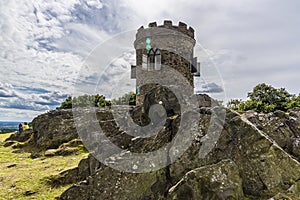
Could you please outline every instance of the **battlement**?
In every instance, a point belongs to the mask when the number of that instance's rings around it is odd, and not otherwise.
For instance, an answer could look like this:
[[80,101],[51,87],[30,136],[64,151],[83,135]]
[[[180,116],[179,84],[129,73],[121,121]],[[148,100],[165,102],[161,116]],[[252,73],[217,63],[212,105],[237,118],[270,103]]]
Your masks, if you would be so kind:
[[[165,20],[163,24],[158,26],[156,22],[149,23],[148,27],[151,28],[156,27],[160,27],[169,29],[178,31],[194,39],[194,32],[195,32],[193,28],[191,27],[188,28],[187,24],[186,24],[182,22],[178,22],[180,23],[176,26],[177,25],[173,25],[172,21],[168,20]],[[136,34],[139,34],[139,32],[145,29],[142,25],[138,30],[138,33]]]

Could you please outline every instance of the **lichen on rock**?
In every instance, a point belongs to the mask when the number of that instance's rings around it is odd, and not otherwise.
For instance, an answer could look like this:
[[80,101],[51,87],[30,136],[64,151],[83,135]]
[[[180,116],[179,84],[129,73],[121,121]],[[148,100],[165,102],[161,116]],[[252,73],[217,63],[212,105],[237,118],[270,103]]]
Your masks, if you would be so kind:
[[[242,199],[246,198],[259,199],[266,199],[271,198],[280,193],[285,194],[300,178],[300,164],[288,151],[280,146],[273,137],[269,135],[260,128],[247,116],[243,116],[233,111],[227,110],[223,128],[219,138],[213,149],[206,157],[202,158],[198,155],[204,140],[198,139],[208,134],[207,130],[210,124],[210,120],[215,108],[207,107],[203,107],[196,112],[200,112],[199,123],[199,132],[192,144],[182,156],[172,164],[166,168],[157,171],[140,174],[133,174],[124,172],[120,172],[103,165],[96,170],[94,174],[90,174],[85,181],[75,185],[61,195],[60,199],[80,199],[84,198],[95,199],[213,199]],[[149,143],[153,144],[153,140],[145,140],[140,142],[138,139],[130,142],[130,151],[136,148],[140,150],[151,150]],[[158,147],[168,140],[168,137],[158,137],[155,141],[156,147]],[[286,114],[277,113],[278,118],[286,118]],[[114,139],[121,139],[116,132],[112,137]],[[299,196],[299,192],[295,189],[292,196]],[[175,128],[180,121],[173,119]],[[136,112],[141,112],[144,109],[136,109]],[[133,116],[140,116],[138,113]]]

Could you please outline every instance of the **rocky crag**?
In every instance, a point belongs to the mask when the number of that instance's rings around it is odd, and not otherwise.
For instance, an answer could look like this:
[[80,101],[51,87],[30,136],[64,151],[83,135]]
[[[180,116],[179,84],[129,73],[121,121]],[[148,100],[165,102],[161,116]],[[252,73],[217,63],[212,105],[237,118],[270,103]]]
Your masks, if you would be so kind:
[[[195,138],[190,146],[178,160],[166,167],[156,171],[144,173],[128,173],[119,171],[106,166],[95,159],[92,154],[87,159],[83,159],[77,168],[63,172],[52,178],[52,184],[56,186],[68,183],[74,183],[74,185],[62,194],[58,199],[130,199],[135,200],[170,199],[194,200],[211,199],[290,199],[295,200],[300,199],[300,158],[299,154],[300,148],[300,111],[291,111],[287,113],[279,111],[268,114],[260,114],[253,112],[247,112],[242,114],[226,109],[226,116],[224,120],[214,120],[214,126],[222,128],[214,148],[204,157],[200,157],[201,148],[209,138],[210,122],[221,107],[212,105],[211,100],[207,95],[199,95],[198,104],[195,110],[200,116],[196,119],[188,119],[190,123],[195,123],[198,129],[192,133]],[[152,151],[161,147],[170,141],[170,137],[178,128],[185,113],[167,112],[168,118],[165,124],[165,128],[155,137],[144,139],[133,139],[117,126],[113,119],[117,114],[114,110],[114,116],[111,109],[97,109],[96,115],[102,128],[111,141],[127,150],[138,152]],[[37,117],[33,122],[33,132],[25,143],[44,149],[57,148],[63,143],[78,138],[71,110],[55,110]],[[159,100],[161,96],[155,94],[150,103],[137,108],[133,108],[131,115],[137,123],[145,124],[149,120],[145,114],[151,104]],[[122,162],[122,156],[118,158],[118,162]]]
[[66,155],[71,154],[79,150],[84,149],[83,145],[77,133],[76,128],[74,124],[73,114],[71,109],[64,110],[54,110],[43,114],[38,116],[32,121],[32,125],[33,129],[30,129],[22,132],[21,134],[17,133],[13,134],[5,140],[4,146],[11,146],[14,148],[32,152],[33,158],[37,157],[41,154],[44,154],[45,156]]
[[[201,140],[195,140],[189,149],[176,162],[169,166],[169,170],[163,169],[150,173],[138,174],[126,173],[115,170],[104,165],[100,164],[95,168],[94,158],[91,157],[85,161],[86,165],[80,165],[77,170],[82,171],[82,167],[88,168],[89,177],[75,185],[61,195],[60,199],[248,199],[298,199],[300,194],[299,191],[300,165],[298,161],[299,157],[291,155],[284,148],[277,144],[276,140],[258,128],[247,119],[247,115],[243,116],[229,110],[227,111],[224,128],[214,149],[204,158],[200,158],[199,154],[202,144]],[[198,135],[202,137],[206,135],[213,108],[207,107],[202,107],[198,111],[201,115],[199,122],[201,130]],[[148,144],[155,144],[156,147],[167,141],[163,138],[158,138],[153,142],[147,141],[141,146],[151,149]],[[290,141],[297,140],[294,134],[290,134]],[[300,147],[294,144],[294,150]],[[172,123],[179,123],[175,119]],[[287,130],[294,133],[289,127]]]

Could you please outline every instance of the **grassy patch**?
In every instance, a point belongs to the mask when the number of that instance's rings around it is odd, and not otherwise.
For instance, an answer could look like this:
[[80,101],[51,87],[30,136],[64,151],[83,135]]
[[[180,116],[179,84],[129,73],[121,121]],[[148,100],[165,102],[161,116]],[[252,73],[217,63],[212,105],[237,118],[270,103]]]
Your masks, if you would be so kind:
[[[51,188],[51,186],[46,183],[47,178],[51,175],[55,175],[64,170],[76,167],[81,159],[87,157],[88,153],[81,153],[77,155],[62,156],[50,157],[41,157],[34,159],[29,158],[30,154],[26,152],[22,153],[13,153],[14,149],[11,147],[3,147],[3,141],[11,134],[0,134],[0,198],[7,199],[54,199],[67,189],[70,185],[65,186],[56,188]],[[24,195],[27,191],[32,191],[36,193],[29,196]]]

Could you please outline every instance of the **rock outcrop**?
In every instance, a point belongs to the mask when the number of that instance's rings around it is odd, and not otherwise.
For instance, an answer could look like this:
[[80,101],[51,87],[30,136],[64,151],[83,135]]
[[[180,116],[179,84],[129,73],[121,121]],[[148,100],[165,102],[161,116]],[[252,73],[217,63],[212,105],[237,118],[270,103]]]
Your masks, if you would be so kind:
[[[123,149],[125,153],[121,155],[106,151],[105,146],[98,146],[97,133],[92,134],[90,138],[85,138],[98,148],[94,150],[110,154],[105,162],[111,162],[126,163],[126,155],[131,152],[137,153],[154,151],[169,143],[178,132],[180,126],[184,126],[182,134],[188,133],[194,138],[191,144],[183,154],[170,165],[160,169],[145,173],[132,173],[116,170],[101,163],[91,154],[80,162],[77,168],[65,171],[49,178],[51,185],[55,186],[76,183],[61,195],[58,199],[102,199],[147,200],[166,199],[170,200],[207,199],[288,199],[297,200],[300,196],[300,166],[299,161],[300,111],[295,110],[288,113],[278,111],[267,114],[259,114],[251,111],[241,114],[218,106],[217,102],[212,102],[208,96],[200,94],[197,98],[197,107],[194,111],[199,115],[196,119],[185,113],[178,113],[178,109],[172,110],[171,106],[163,116],[167,118],[158,134],[145,138],[136,137],[126,134],[126,128],[131,125],[126,122],[125,118],[132,117],[133,121],[141,125],[149,124],[150,117],[145,112],[149,112],[152,103],[158,103],[160,98],[164,98],[163,93],[159,93],[149,96],[151,101],[145,101],[144,107],[116,107],[112,109],[107,108],[94,110],[97,122],[111,142]],[[89,121],[84,119],[84,115],[74,120],[72,110],[55,110],[39,116],[33,122],[33,129],[32,134],[18,135],[11,136],[9,141],[14,140],[46,150],[53,148],[55,153],[62,155],[75,147],[82,146],[75,126],[75,121],[82,122],[81,126],[89,127]],[[184,121],[193,124],[193,131],[187,126],[181,124]],[[220,111],[227,111],[224,119],[218,117]],[[203,154],[203,148],[208,144],[213,147]],[[89,129],[85,129],[80,134],[89,134]],[[169,155],[160,157],[167,161]],[[131,111],[125,115],[123,111],[128,109]],[[114,118],[119,118],[118,124]],[[157,115],[154,111],[151,115]]]
[[247,119],[257,126],[261,130],[270,137],[282,148],[287,152],[300,161],[300,111],[294,110],[289,111],[291,112],[286,113],[282,111],[276,111],[273,113],[264,114],[262,113],[259,114],[253,111],[249,111],[244,114]]
[[24,142],[30,139],[31,135],[32,135],[33,131],[32,129],[27,129],[29,130],[26,130],[21,133],[15,132],[15,133],[10,135],[10,137],[8,137],[5,141],[5,142],[10,141]]
[[73,114],[71,109],[64,109],[60,110],[54,110],[44,114],[40,115],[33,120],[32,123],[34,134],[33,141],[34,145],[41,149],[55,149],[59,147],[62,143],[68,142],[74,139],[78,138],[77,130],[74,124]]
[[[84,181],[77,183],[62,194],[60,199],[122,199],[127,200],[175,199],[266,199],[270,198],[277,199],[281,196],[292,199],[299,197],[300,164],[291,154],[290,150],[277,143],[276,137],[258,126],[249,121],[255,122],[246,115],[242,116],[235,112],[226,109],[226,118],[222,120],[215,119],[213,126],[217,127],[222,126],[217,142],[212,150],[204,157],[200,156],[201,148],[214,134],[209,133],[215,129],[209,129],[211,119],[220,107],[201,107],[196,111],[200,114],[198,120],[198,132],[194,133],[195,139],[191,145],[180,158],[170,165],[162,169],[146,173],[127,173],[116,170],[99,163],[95,171],[89,169],[93,168],[91,162],[95,167],[95,162],[86,161],[78,167],[76,171],[85,171],[87,176]],[[107,132],[111,131],[110,138],[116,144],[126,146],[130,151],[137,152],[152,151],[170,142],[170,133],[180,126],[180,119],[184,112],[181,116],[171,117],[166,121],[165,128],[157,136],[144,139],[139,139],[125,138],[126,134],[118,128],[110,117],[106,124],[105,117],[101,118],[100,124],[104,125]],[[112,155],[114,161],[123,162],[120,155],[115,157]],[[140,112],[144,109],[137,108],[134,112]],[[107,111],[102,111],[104,116],[108,116]],[[142,116],[137,113],[132,116]],[[296,129],[295,135],[300,133]],[[91,155],[88,160],[92,159]]]
[[186,173],[180,181],[176,185],[169,189],[170,199],[227,199],[242,199],[244,196],[242,188],[242,180],[238,172],[238,168],[235,163],[230,160],[225,160],[215,164],[202,167],[194,169]]
[[30,129],[22,132],[21,134],[17,133],[12,134],[9,138],[6,139],[6,142],[11,141],[24,142],[24,146],[29,146],[38,150],[41,151],[49,149],[57,149],[61,145],[75,139],[79,139],[77,132],[74,122],[72,109],[63,109],[61,110],[55,110],[42,114],[35,118],[32,122],[33,129]]

